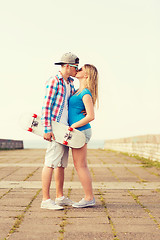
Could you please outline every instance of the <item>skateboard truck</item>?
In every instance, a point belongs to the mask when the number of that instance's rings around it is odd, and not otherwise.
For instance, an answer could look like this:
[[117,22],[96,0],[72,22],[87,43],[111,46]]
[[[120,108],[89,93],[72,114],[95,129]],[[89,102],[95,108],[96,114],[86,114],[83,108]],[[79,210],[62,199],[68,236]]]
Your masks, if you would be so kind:
[[32,122],[31,127],[29,127],[27,131],[32,132],[33,131],[32,126],[38,126],[38,122],[34,120],[37,118],[37,114],[33,114],[32,117],[34,118]]
[[66,136],[65,134],[63,144],[67,146],[68,145],[68,141],[66,141],[72,138],[72,134],[71,133],[73,130],[73,128],[71,127],[68,128],[68,133],[66,133]]

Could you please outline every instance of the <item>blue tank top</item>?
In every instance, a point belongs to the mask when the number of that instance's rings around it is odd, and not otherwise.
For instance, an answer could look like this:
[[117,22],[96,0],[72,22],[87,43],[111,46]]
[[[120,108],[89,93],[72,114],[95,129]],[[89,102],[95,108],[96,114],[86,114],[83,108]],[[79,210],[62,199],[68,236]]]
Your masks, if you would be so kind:
[[[91,92],[86,88],[81,91],[83,92],[77,93],[76,93],[69,98],[69,107],[68,111],[69,117],[68,115],[69,119],[69,124],[70,126],[76,122],[77,122],[84,118],[86,116],[82,113],[81,113],[84,109],[85,111],[85,107],[82,99],[84,95],[89,94],[92,98]],[[90,125],[89,123],[81,127],[77,128],[77,129],[81,131],[92,127]]]

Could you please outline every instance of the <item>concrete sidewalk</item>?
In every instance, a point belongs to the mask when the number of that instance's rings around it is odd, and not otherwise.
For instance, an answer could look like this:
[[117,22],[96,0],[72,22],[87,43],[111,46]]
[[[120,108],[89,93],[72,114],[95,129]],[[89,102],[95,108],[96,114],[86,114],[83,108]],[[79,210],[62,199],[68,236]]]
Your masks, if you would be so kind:
[[[96,206],[91,208],[79,209],[68,207],[61,211],[44,210],[40,209],[40,205],[42,197],[41,188],[41,174],[45,152],[45,150],[26,150],[0,151],[0,240],[8,239],[11,240],[23,240],[27,239],[46,240],[70,240],[74,239],[79,240],[85,239],[86,240],[102,239],[107,240],[145,240],[160,240],[160,169],[153,168],[145,168],[141,162],[135,158],[126,156],[122,154],[103,150],[88,150],[88,161],[90,170],[92,175],[94,192],[96,200]],[[79,201],[83,196],[83,191],[72,163],[72,158],[70,154],[69,161],[69,165],[65,172],[65,184],[64,189],[65,195],[74,201]],[[55,185],[53,180],[51,194],[53,200],[55,196]]]

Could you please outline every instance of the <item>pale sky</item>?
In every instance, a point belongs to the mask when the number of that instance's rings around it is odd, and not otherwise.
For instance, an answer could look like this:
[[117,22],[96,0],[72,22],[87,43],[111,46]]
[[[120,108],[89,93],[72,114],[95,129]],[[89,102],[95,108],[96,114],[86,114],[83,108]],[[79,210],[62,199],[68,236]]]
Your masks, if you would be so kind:
[[[0,28],[1,32],[0,43],[0,64],[1,68],[0,75],[0,110],[1,114],[0,127],[0,138],[15,139],[33,139],[33,134],[25,132],[18,126],[18,119],[23,112],[28,112],[41,113],[41,109],[44,95],[45,82],[49,77],[54,75],[60,68],[52,64],[65,53],[70,51],[76,54],[80,59],[80,66],[86,63],[94,64],[97,68],[99,72],[99,108],[96,112],[96,118],[92,124],[93,134],[93,139],[106,139],[126,137],[147,134],[160,134],[160,43],[160,0],[154,0],[79,0],[81,1],[65,0],[13,0],[0,1]],[[75,84],[78,88],[78,80],[75,80]]]

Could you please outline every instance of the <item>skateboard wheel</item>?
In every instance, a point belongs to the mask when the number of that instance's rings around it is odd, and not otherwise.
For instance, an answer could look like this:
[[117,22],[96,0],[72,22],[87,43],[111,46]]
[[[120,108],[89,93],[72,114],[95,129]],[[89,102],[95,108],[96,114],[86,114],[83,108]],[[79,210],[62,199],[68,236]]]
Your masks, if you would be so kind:
[[73,131],[73,128],[71,127],[68,128],[69,131]]
[[31,117],[37,118],[37,114],[33,114],[33,116]]
[[32,132],[33,131],[32,128],[28,128],[28,130],[26,131]]
[[68,142],[66,141],[63,142],[64,145],[68,145]]

